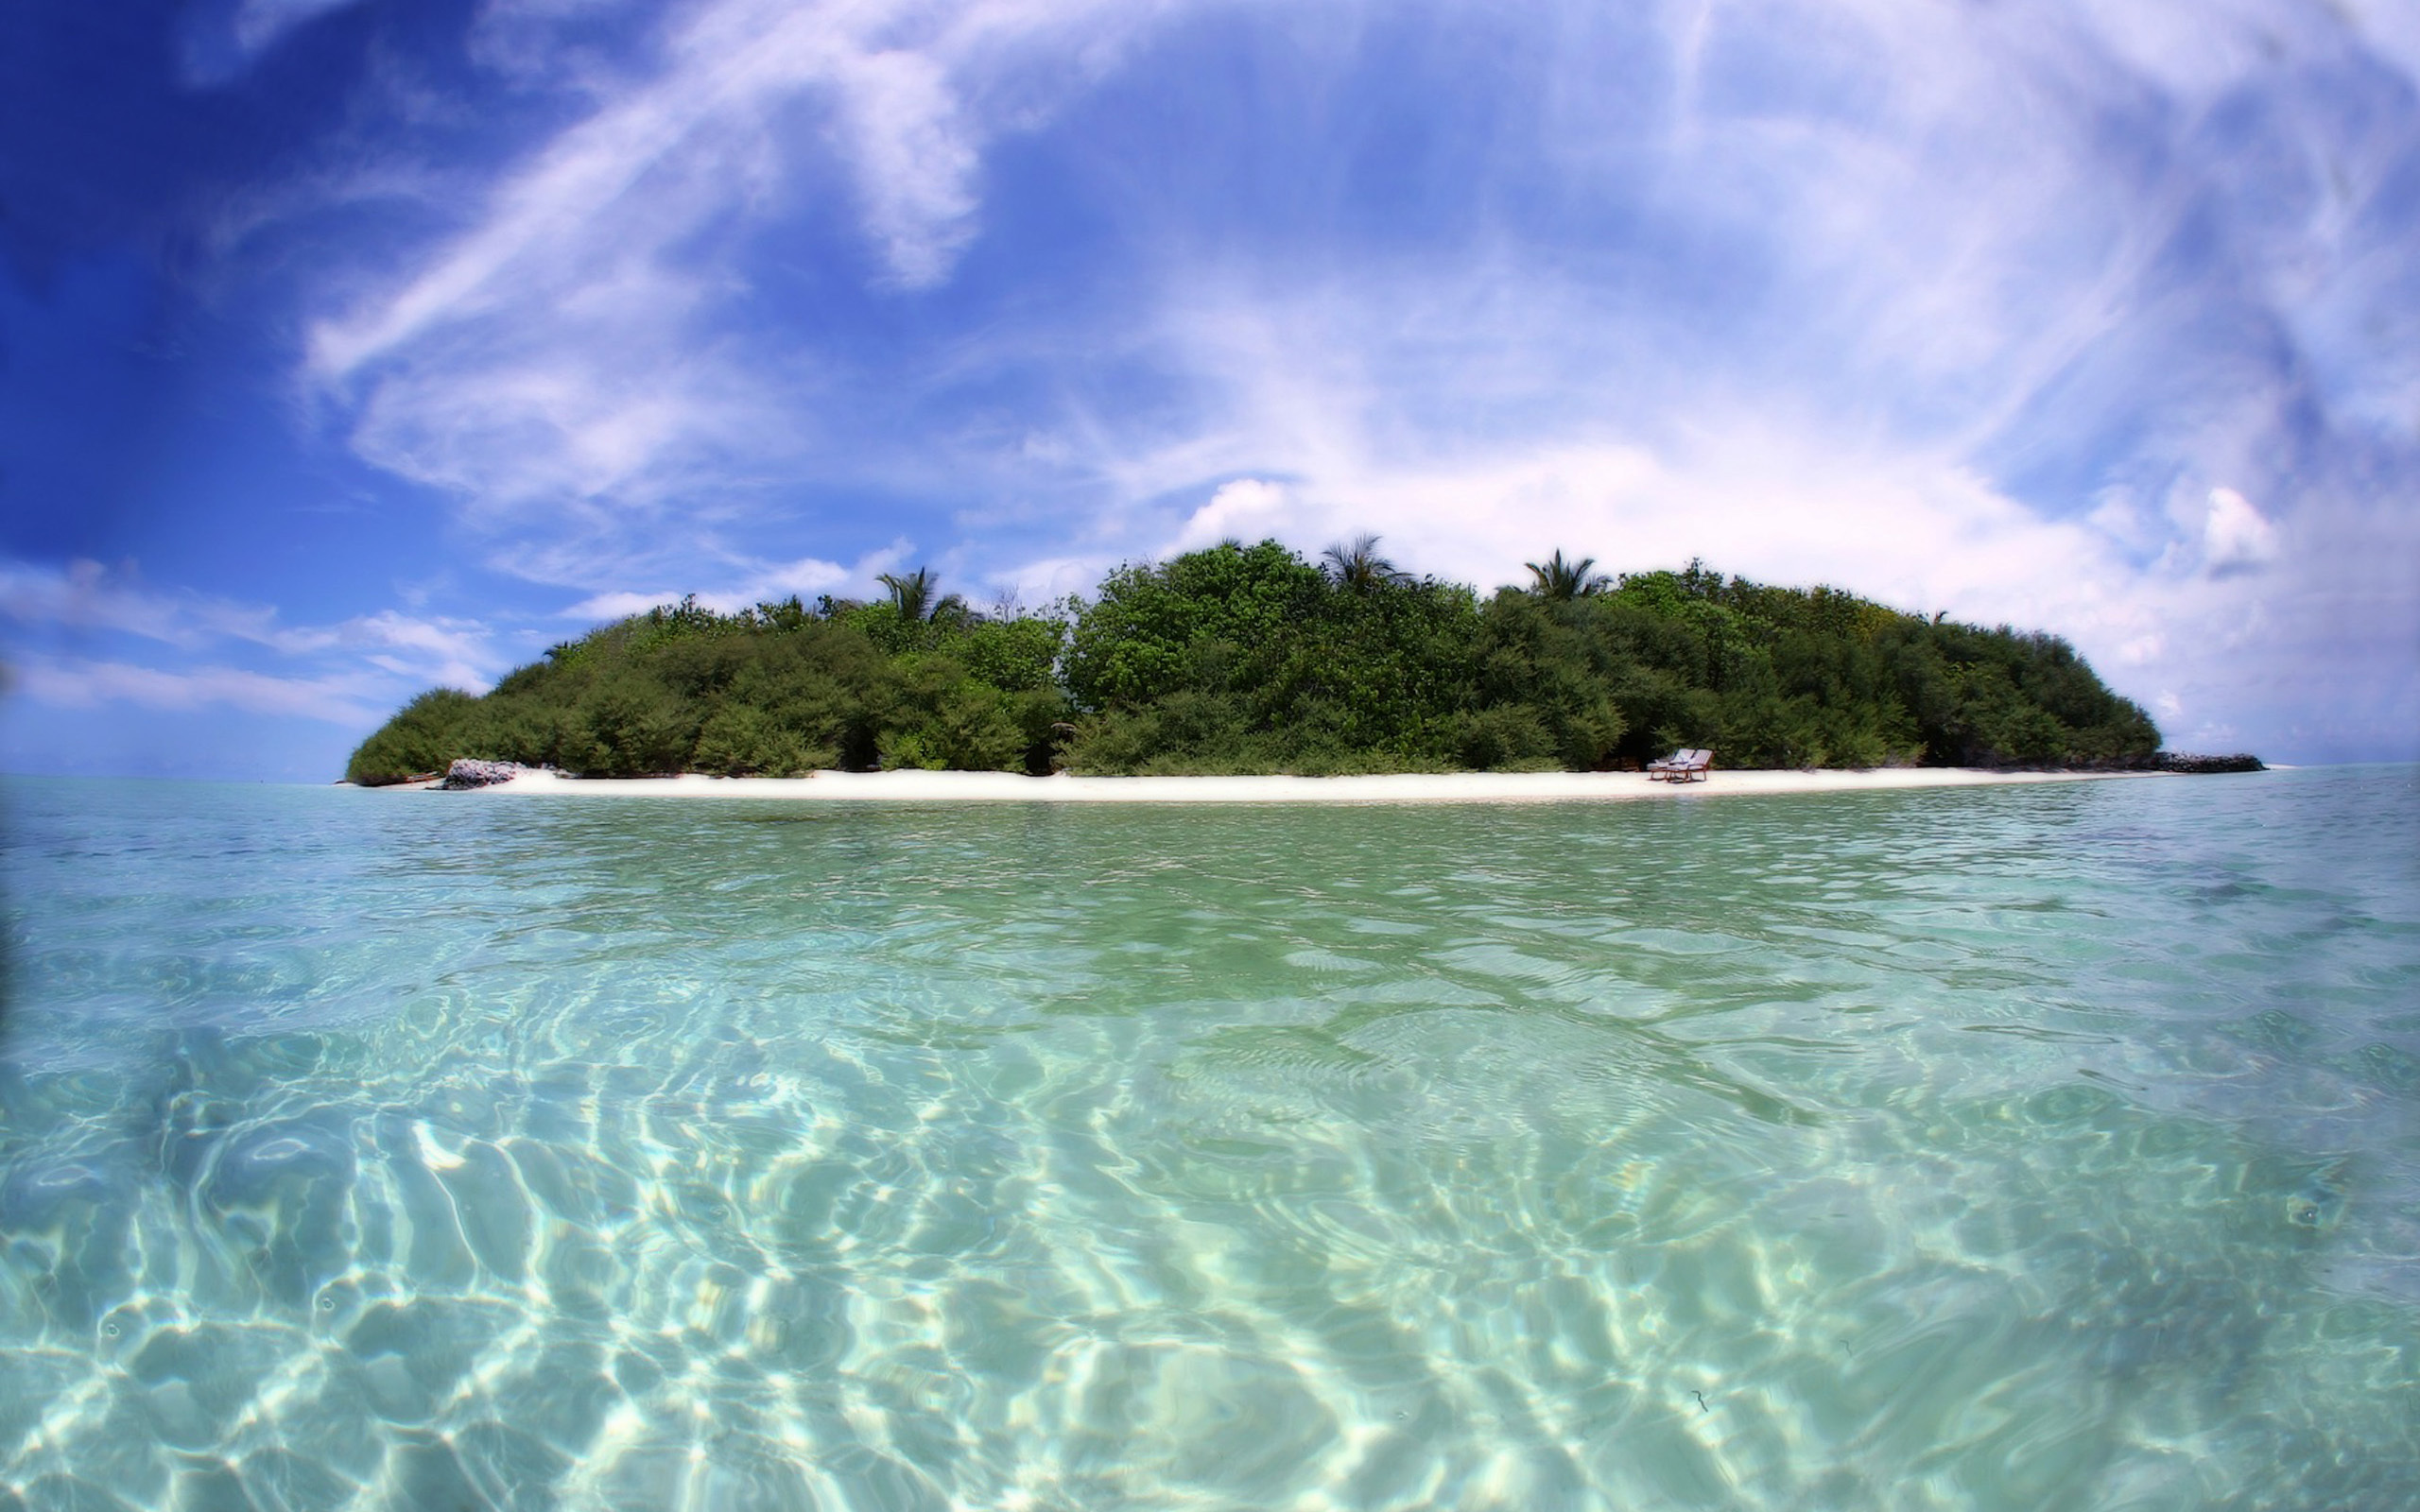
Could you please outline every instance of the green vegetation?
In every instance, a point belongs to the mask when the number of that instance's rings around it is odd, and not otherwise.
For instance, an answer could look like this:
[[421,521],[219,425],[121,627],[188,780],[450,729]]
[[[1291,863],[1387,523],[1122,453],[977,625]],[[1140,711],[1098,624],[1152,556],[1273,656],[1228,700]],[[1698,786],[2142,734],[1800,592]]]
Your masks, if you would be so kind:
[[441,689],[417,697],[353,754],[347,773],[355,782],[389,781],[466,756],[559,766],[580,774],[628,776],[692,770],[729,775],[797,776],[826,766],[1048,770],[1053,725],[1066,716],[1065,698],[1053,678],[1066,630],[1062,617],[975,615],[954,598],[934,600],[928,574],[898,581],[888,603],[823,603],[812,610],[794,599],[723,615],[688,600],[604,626],[507,676],[483,698]]
[[885,578],[887,601],[776,602],[724,615],[688,600],[602,627],[510,674],[484,697],[441,689],[418,696],[354,752],[347,774],[357,782],[391,782],[470,755],[606,776],[693,771],[779,777],[837,765],[1150,774],[1591,768],[1637,763],[1685,745],[1715,748],[1723,766],[2135,765],[2150,761],[2159,735],[2141,709],[2111,693],[2064,641],[2043,634],[1927,620],[1826,588],[1778,589],[1690,567],[1606,577],[1556,551],[1524,586],[1492,593],[1401,573],[1367,536],[1331,547],[1317,566],[1275,541],[1220,546],[1112,572],[1089,601],[1071,600],[1046,613],[976,613],[925,571]]

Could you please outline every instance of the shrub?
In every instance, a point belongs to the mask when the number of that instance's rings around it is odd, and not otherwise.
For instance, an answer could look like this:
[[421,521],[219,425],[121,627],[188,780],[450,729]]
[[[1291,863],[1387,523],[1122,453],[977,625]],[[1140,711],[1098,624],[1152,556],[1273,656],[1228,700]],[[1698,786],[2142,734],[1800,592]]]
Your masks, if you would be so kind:
[[473,735],[482,712],[479,700],[468,693],[441,687],[419,695],[356,748],[347,764],[347,780],[369,786],[389,785],[421,773],[442,772],[454,759],[478,754]]

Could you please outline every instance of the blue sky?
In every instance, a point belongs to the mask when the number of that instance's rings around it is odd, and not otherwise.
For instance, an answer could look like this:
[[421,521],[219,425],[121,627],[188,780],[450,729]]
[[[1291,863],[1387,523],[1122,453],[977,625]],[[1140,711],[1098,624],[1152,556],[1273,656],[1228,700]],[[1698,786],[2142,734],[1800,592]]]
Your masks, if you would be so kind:
[[2420,12],[2390,0],[1646,4],[1122,0],[201,0],[182,5],[30,0],[0,23],[0,767],[324,781],[388,711],[426,685],[479,686],[598,619],[691,591],[715,603],[866,591],[876,572],[929,562],[972,600],[1055,598],[1122,560],[1270,533],[1308,551],[1367,528],[1403,566],[1493,587],[1557,546],[1627,571],[1685,562],[2066,634],[2181,747],[2312,761],[2420,758]]

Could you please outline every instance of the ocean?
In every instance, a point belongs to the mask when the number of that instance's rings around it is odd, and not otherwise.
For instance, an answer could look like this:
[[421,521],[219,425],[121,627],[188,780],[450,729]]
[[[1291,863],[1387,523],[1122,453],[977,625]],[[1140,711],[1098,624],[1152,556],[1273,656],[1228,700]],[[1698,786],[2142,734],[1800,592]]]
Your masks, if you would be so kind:
[[8,982],[0,1008],[0,1508],[1115,1508],[2390,1509],[2420,1504],[2420,767],[2377,766],[1949,791],[1461,806],[1218,807],[687,802],[26,779],[0,782]]

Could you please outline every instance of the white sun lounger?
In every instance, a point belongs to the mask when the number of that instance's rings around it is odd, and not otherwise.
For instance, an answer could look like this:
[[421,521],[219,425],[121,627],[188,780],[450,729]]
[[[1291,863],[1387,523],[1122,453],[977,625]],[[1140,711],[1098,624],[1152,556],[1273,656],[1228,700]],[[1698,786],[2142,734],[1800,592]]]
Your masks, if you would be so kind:
[[1709,773],[1713,752],[1709,749],[1683,748],[1665,760],[1649,764],[1647,771],[1651,781],[1685,782],[1703,781]]

